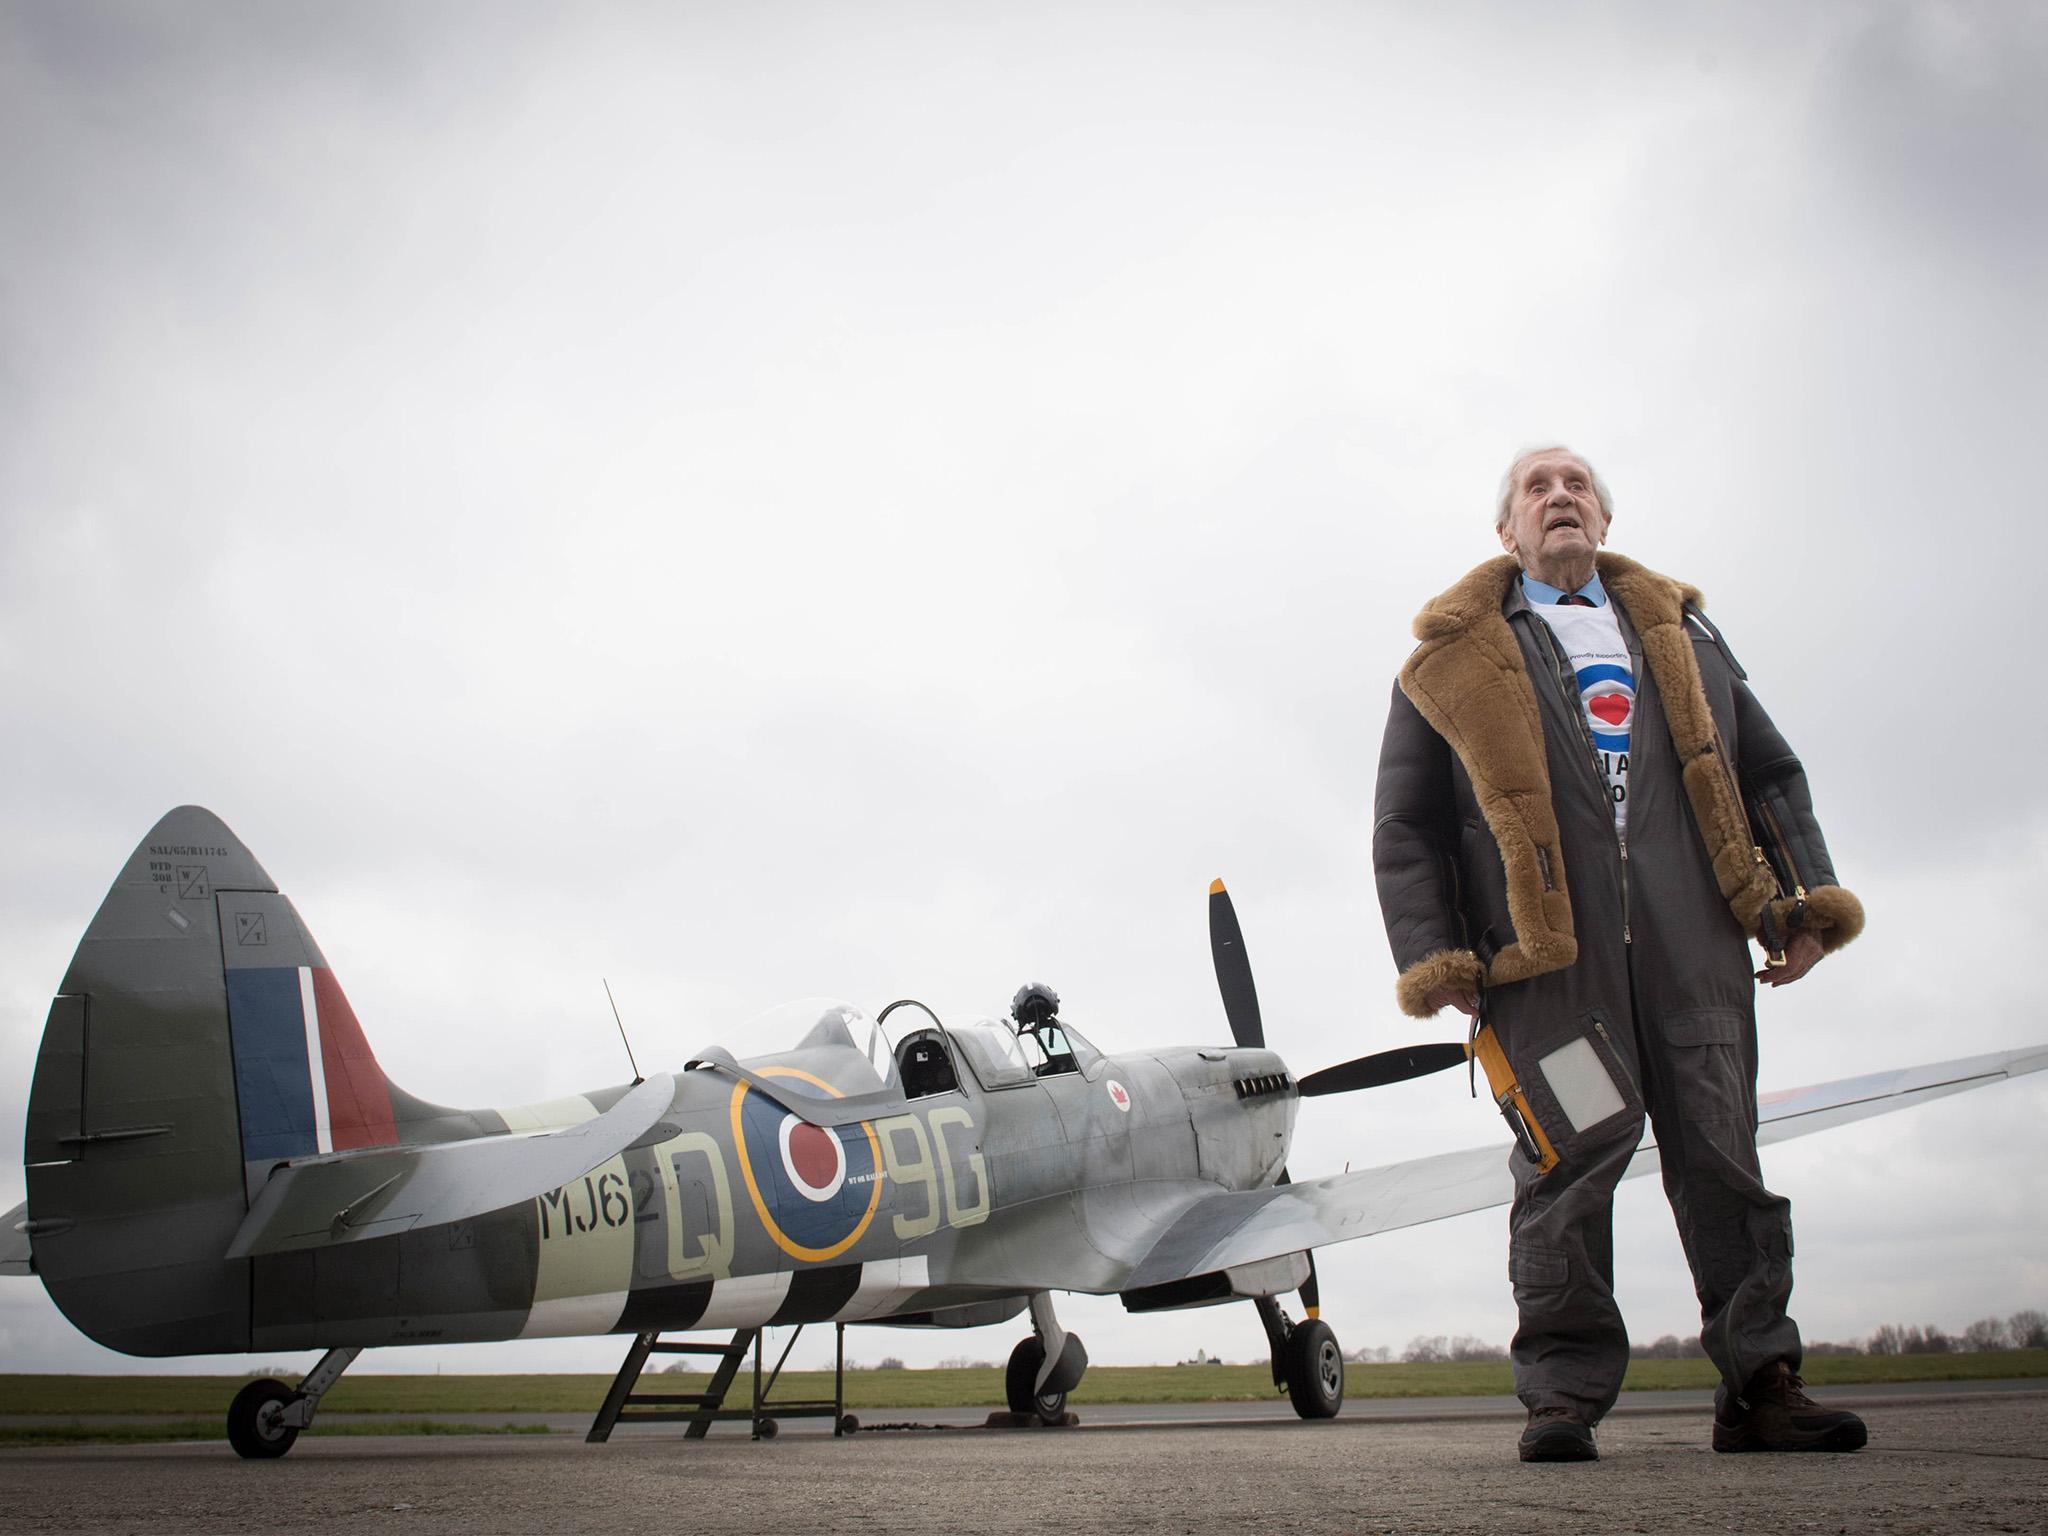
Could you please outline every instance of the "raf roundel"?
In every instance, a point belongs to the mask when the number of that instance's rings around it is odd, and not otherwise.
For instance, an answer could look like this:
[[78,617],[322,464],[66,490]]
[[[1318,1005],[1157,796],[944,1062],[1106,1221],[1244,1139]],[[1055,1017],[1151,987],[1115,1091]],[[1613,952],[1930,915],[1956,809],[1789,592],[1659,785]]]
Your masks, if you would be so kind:
[[830,1131],[812,1124],[791,1113],[784,1116],[778,1131],[779,1146],[783,1167],[793,1190],[803,1198],[814,1203],[829,1201],[839,1194],[845,1183],[847,1163],[843,1142]]
[[[881,1157],[872,1127],[865,1122],[839,1127],[820,1127],[743,1082],[735,1086],[730,1105],[730,1119],[742,1180],[761,1227],[782,1252],[805,1262],[823,1263],[846,1253],[868,1231],[882,1194]],[[777,1085],[823,1100],[840,1096],[830,1084],[798,1069],[778,1066],[762,1068],[762,1075],[780,1080]]]
[[1111,1101],[1120,1112],[1128,1113],[1131,1106],[1130,1096],[1122,1084],[1114,1079],[1106,1081],[1106,1091]]

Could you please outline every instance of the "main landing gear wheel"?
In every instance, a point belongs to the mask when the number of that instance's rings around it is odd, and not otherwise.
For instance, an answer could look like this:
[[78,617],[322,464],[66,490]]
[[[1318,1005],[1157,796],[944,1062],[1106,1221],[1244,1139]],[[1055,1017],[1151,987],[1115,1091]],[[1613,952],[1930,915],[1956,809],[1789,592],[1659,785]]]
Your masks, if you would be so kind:
[[1344,1361],[1332,1328],[1318,1319],[1309,1319],[1293,1327],[1285,1346],[1285,1369],[1289,1396],[1296,1413],[1304,1419],[1326,1419],[1336,1417],[1343,1402]]
[[1020,1340],[1010,1356],[1005,1373],[1006,1402],[1009,1409],[1014,1414],[1037,1417],[1044,1425],[1055,1426],[1064,1423],[1067,1393],[1063,1392],[1040,1394],[1034,1390],[1045,1356],[1044,1346],[1035,1335]]
[[232,1401],[227,1417],[228,1438],[237,1454],[247,1459],[270,1459],[282,1456],[292,1447],[299,1433],[298,1427],[280,1422],[283,1409],[299,1395],[283,1382],[269,1377],[247,1383]]

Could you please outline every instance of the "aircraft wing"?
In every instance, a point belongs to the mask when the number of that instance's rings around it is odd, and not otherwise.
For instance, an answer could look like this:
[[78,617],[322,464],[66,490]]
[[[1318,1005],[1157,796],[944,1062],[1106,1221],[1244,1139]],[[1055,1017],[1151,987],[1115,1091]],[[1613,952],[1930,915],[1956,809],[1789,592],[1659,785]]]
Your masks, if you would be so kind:
[[[1507,1203],[1513,1192],[1505,1142],[1262,1189],[1211,1195],[1185,1211],[1143,1257],[1123,1289],[1135,1290]],[[2048,1045],[1860,1076],[1761,1096],[1759,1143],[1778,1142],[2048,1068]],[[1623,1177],[1642,1177],[1660,1168],[1655,1144],[1644,1144]]]
[[26,1277],[33,1274],[30,1240],[25,1228],[27,1221],[26,1203],[22,1202],[0,1218],[0,1276]]
[[658,1122],[674,1101],[674,1077],[663,1072],[644,1080],[598,1118],[545,1134],[491,1136],[420,1146],[381,1147],[293,1160],[270,1177],[224,1255],[235,1258],[352,1242],[470,1218],[542,1195],[573,1181],[627,1148]]

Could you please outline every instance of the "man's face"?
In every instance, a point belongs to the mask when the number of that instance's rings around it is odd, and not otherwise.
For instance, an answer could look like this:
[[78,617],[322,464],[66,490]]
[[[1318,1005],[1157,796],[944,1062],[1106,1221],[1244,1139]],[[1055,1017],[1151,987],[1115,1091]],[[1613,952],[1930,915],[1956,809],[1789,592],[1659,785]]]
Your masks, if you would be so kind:
[[1506,524],[1499,531],[1504,548],[1534,575],[1563,563],[1572,566],[1587,560],[1604,540],[1607,524],[1594,489],[1592,471],[1582,460],[1567,452],[1549,452],[1531,457],[1519,470]]

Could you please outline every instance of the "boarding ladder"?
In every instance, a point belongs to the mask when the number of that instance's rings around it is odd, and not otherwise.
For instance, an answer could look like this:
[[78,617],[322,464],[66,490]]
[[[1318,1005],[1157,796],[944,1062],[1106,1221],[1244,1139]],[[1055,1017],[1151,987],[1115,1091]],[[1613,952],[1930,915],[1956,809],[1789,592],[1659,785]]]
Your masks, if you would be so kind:
[[[803,1326],[797,1325],[764,1382],[762,1328],[739,1328],[727,1343],[661,1340],[660,1329],[637,1334],[586,1437],[587,1443],[604,1443],[617,1423],[686,1423],[685,1439],[702,1439],[715,1421],[749,1421],[753,1439],[774,1438],[780,1418],[831,1417],[834,1437],[851,1432],[857,1424],[844,1413],[844,1324],[835,1325],[834,1397],[830,1400],[771,1399],[770,1395]],[[650,1354],[715,1356],[718,1361],[703,1392],[635,1392]],[[727,1408],[724,1401],[749,1353],[753,1359],[751,1405]]]

